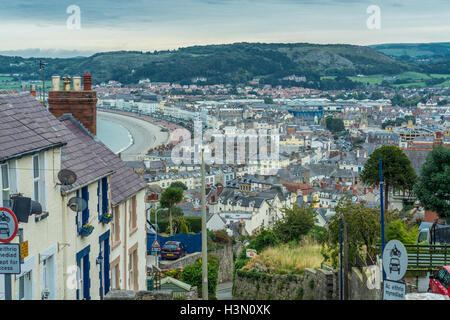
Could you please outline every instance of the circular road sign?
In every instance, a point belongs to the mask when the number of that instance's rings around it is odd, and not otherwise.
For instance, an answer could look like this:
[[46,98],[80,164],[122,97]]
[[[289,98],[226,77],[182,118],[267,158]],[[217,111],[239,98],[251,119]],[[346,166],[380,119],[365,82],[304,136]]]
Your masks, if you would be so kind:
[[15,215],[10,209],[2,207],[0,207],[0,242],[3,243],[7,243],[14,239],[17,233],[18,229],[18,221]]
[[404,245],[400,241],[396,240],[392,240],[387,243],[383,252],[382,261],[384,270],[388,279],[395,281],[401,280],[405,274],[407,269],[408,263],[407,251]]

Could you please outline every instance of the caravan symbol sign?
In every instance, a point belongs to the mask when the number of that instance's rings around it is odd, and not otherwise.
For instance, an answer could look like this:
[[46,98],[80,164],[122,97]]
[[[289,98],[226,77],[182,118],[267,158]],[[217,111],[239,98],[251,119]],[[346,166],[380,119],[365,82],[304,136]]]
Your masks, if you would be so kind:
[[17,233],[18,229],[18,221],[15,215],[10,209],[2,207],[0,207],[0,242],[3,243],[7,243],[13,240],[15,237]]

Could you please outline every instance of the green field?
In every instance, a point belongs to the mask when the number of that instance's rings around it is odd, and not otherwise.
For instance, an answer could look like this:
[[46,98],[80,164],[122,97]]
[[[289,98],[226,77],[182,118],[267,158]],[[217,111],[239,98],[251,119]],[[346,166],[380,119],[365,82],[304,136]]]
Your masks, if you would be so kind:
[[[20,84],[19,81],[14,81],[14,77],[8,77],[0,76],[0,90],[21,90]],[[46,82],[45,80],[46,92],[50,89],[52,84],[51,81],[47,80]],[[42,82],[38,82],[40,83],[35,83],[36,90],[40,93],[42,86]],[[26,84],[28,89],[30,89],[30,83],[29,83],[27,84]]]
[[[404,87],[417,86],[422,87],[426,86],[425,80],[446,78],[450,78],[450,74],[428,74],[416,72],[408,71],[409,72],[404,72],[395,76],[397,81],[404,81],[404,83],[393,84],[394,87]],[[361,82],[363,83],[372,85],[376,84],[378,85],[382,83],[384,76],[382,75],[369,75],[371,76],[357,77],[348,77],[353,81]],[[437,86],[448,86],[450,81],[448,80],[440,84],[435,85]]]

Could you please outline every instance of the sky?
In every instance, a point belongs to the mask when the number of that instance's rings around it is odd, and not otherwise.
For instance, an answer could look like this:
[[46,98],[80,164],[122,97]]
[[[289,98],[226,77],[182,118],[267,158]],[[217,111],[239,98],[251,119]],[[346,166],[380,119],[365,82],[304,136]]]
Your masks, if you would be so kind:
[[[397,43],[450,42],[450,0],[236,0],[39,0],[0,0],[0,54],[28,56],[50,56],[54,57],[85,56],[98,52],[122,50],[155,51],[197,45],[247,42],[286,43],[290,42],[329,43],[344,43],[361,45]],[[366,11],[373,6],[379,7],[379,20],[374,11]]]

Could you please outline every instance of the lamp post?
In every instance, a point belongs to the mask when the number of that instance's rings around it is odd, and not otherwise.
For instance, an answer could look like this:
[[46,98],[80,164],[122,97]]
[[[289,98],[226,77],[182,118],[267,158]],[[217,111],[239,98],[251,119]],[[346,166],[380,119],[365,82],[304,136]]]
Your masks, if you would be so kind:
[[[160,208],[155,211],[155,242],[157,239],[158,228],[157,221],[157,215],[159,211],[164,211],[168,209],[169,208]],[[155,251],[156,263],[156,267],[158,267],[158,253],[159,252]]]
[[205,187],[205,171],[204,152],[204,148],[202,145],[201,150],[201,157],[202,161],[201,166],[201,172],[202,186],[201,190],[202,220],[202,294],[203,300],[208,300],[208,281],[207,258],[207,241],[206,220]]

